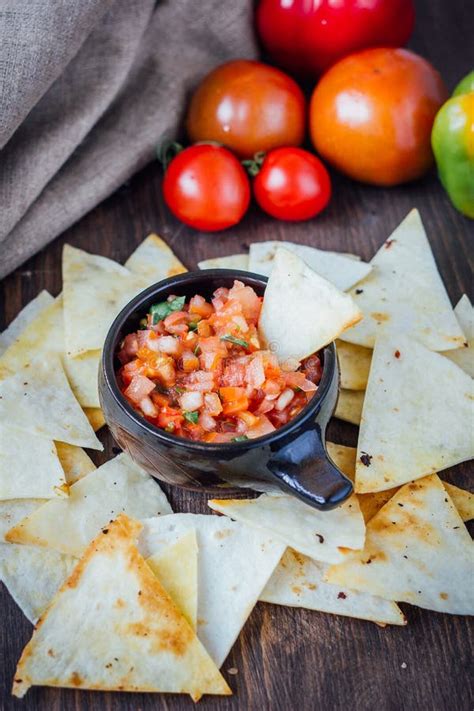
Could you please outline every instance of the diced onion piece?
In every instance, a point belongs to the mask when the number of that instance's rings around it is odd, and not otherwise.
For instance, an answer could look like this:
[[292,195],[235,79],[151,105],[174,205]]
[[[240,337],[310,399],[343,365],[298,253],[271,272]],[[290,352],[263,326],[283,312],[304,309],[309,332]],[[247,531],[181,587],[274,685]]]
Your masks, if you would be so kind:
[[179,355],[182,347],[180,341],[172,336],[161,336],[152,341],[153,345],[149,344],[149,347],[157,351],[170,355]]
[[134,375],[129,385],[124,392],[126,397],[136,404],[140,404],[143,398],[147,397],[155,388],[154,382],[142,375]]
[[202,392],[196,391],[189,391],[191,392],[186,392],[179,397],[179,403],[181,408],[186,411],[191,412],[199,409],[203,404],[203,399]]
[[222,411],[222,404],[220,399],[217,393],[211,392],[213,393],[206,393],[204,396],[204,403],[207,410],[211,416],[218,416]]
[[188,390],[206,392],[212,391],[214,386],[214,373],[200,370],[199,370],[191,373],[183,379],[183,384]]
[[281,411],[285,409],[293,399],[295,394],[293,390],[287,387],[281,394],[278,399],[275,405],[275,409],[278,411]]
[[275,428],[270,421],[266,416],[262,414],[259,418],[258,424],[253,427],[248,429],[247,436],[251,439],[265,435],[275,431]]
[[140,400],[139,405],[144,414],[149,417],[157,417],[159,413],[156,407],[148,395]]
[[209,432],[213,431],[216,427],[216,422],[212,416],[205,410],[204,410],[199,417],[198,423],[205,431]]

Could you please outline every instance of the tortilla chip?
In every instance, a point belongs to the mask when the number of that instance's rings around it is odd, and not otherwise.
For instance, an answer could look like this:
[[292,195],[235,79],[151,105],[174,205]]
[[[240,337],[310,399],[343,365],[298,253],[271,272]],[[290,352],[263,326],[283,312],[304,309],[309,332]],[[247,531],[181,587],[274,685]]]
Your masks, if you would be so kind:
[[131,272],[114,261],[101,256],[90,254],[66,244],[63,250],[63,277],[64,327],[66,350],[69,355],[74,357],[88,351],[94,351],[102,348],[107,332],[114,319],[124,306],[146,286],[145,278]]
[[473,378],[474,376],[474,309],[467,295],[463,295],[454,310],[455,315],[466,338],[466,342],[463,347],[457,349],[444,352],[443,354],[454,362]]
[[82,448],[60,442],[55,442],[57,454],[65,475],[66,483],[71,485],[96,469],[95,465],[87,454]]
[[341,388],[356,391],[365,390],[367,383],[369,374],[372,355],[372,350],[351,343],[347,343],[337,339],[336,344],[339,364],[341,384]]
[[8,529],[43,504],[45,500],[39,499],[19,499],[0,502],[0,580],[4,583],[13,599],[25,615],[31,622],[35,623],[71,570],[76,560],[52,550],[30,546],[17,545],[4,542],[4,536]]
[[341,471],[353,481],[355,476],[356,448],[342,445],[327,441],[326,444],[327,452],[332,460]]
[[102,350],[92,350],[75,357],[64,354],[62,358],[64,369],[72,390],[81,407],[99,408],[100,404],[98,390],[98,376],[99,366]]
[[468,427],[472,421],[474,390],[473,380],[457,366],[440,354],[432,352],[405,335],[379,336],[375,349],[363,409],[358,445],[355,488],[358,493],[384,490],[444,469],[474,456],[473,430]]
[[101,409],[102,408],[86,408],[88,407],[82,409],[95,433],[102,428],[105,424],[105,418]]
[[328,568],[327,564],[313,560],[293,550],[288,548],[262,593],[260,597],[260,601],[286,606],[297,607],[372,621],[380,625],[390,624],[405,625],[406,619],[399,608],[395,603],[367,593],[355,591],[325,582],[323,577]]
[[444,486],[464,523],[473,519],[474,519],[474,494],[469,491],[458,487],[447,482],[443,482]]
[[207,503],[212,509],[254,528],[263,530],[297,551],[317,560],[328,562],[337,562],[345,559],[345,555],[340,548],[361,549],[364,543],[365,526],[357,499],[354,495],[337,508],[329,511],[320,511],[311,507],[292,496],[263,494],[255,499],[239,499],[211,500]]
[[125,263],[125,267],[142,278],[144,282],[144,288],[167,278],[187,271],[186,267],[182,264],[163,239],[157,235],[152,233],[140,244]]
[[177,607],[182,613],[193,629],[197,630],[198,584],[198,548],[195,530],[191,530],[186,533],[175,543],[149,557],[146,562],[157,577]]
[[8,421],[10,426],[36,436],[100,450],[104,448],[96,437],[88,421],[73,394],[58,358],[53,356],[46,358],[37,358],[18,372],[0,382],[0,420]]
[[8,542],[35,545],[49,547],[74,556],[80,556],[85,548],[101,528],[122,512],[134,517],[139,518],[171,513],[171,509],[164,494],[154,479],[141,469],[125,454],[121,454],[78,481],[69,488],[69,498],[47,502],[8,531],[5,537]]
[[[259,332],[265,346],[276,353],[280,363],[299,361],[317,351],[338,337],[342,331],[358,321],[361,315],[351,298],[339,291],[330,283],[311,270],[298,256],[286,250],[278,249],[274,259],[274,266],[266,287],[259,323]],[[354,260],[350,260],[350,264],[358,264]]]
[[0,424],[0,499],[6,499],[55,498],[62,495],[60,487],[64,486],[66,482],[63,470],[53,441],[32,435],[16,429]]
[[304,245],[287,242],[270,241],[255,243],[250,246],[248,267],[249,271],[264,275],[269,276],[274,266],[274,260],[277,251],[282,248],[296,255],[306,263],[312,270],[342,291],[346,290],[367,276],[371,270],[371,266],[351,256],[349,257],[339,253],[321,250]]
[[402,487],[367,525],[365,548],[362,553],[353,555],[344,563],[330,567],[326,575],[326,580],[334,584],[344,585],[392,600],[403,601],[425,608],[453,614],[473,614],[472,573],[474,569],[474,544],[445,488],[437,475],[431,475]]
[[10,324],[7,329],[0,334],[0,355],[2,355],[6,349],[10,347],[29,324],[36,319],[41,312],[54,301],[53,297],[45,290],[43,290],[19,312],[15,318]]
[[259,532],[223,517],[191,514],[175,514],[146,520],[139,542],[139,550],[146,557],[158,553],[192,529],[196,531],[199,550],[198,563],[198,598],[197,635],[218,667],[223,663],[284,551],[284,545],[275,540],[274,536]]
[[64,353],[63,332],[62,297],[59,297],[42,309],[36,316],[17,336],[15,340],[0,357],[0,380],[14,374],[20,369],[28,365],[40,355],[56,355],[61,357]]
[[430,350],[439,351],[459,348],[464,345],[465,337],[453,311],[445,288],[439,273],[418,210],[412,210],[371,260],[372,272],[350,292],[365,317],[356,327],[344,333],[341,340],[372,348],[378,334],[388,328],[393,331],[398,331],[418,340]]
[[357,426],[360,425],[364,400],[365,396],[365,391],[360,391],[348,390],[340,389],[337,405],[334,413],[334,417],[353,424]]
[[236,254],[228,256],[212,258],[198,262],[199,269],[236,269],[245,271],[249,271],[249,256],[246,254]]
[[190,693],[196,700],[204,693],[229,695],[230,690],[191,628],[136,549],[134,541],[141,528],[140,524],[122,515],[97,536],[58,593],[36,627],[32,638],[24,650],[17,667],[12,693],[21,698],[32,685],[108,690]]

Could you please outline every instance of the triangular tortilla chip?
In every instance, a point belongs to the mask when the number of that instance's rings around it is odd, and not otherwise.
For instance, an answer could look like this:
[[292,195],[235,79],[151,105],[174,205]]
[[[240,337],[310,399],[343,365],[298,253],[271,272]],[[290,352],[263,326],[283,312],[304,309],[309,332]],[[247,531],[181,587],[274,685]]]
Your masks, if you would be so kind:
[[92,350],[101,349],[108,330],[114,319],[123,307],[146,286],[146,280],[110,259],[101,256],[90,254],[66,244],[63,250],[63,277],[64,327],[66,350],[69,355],[73,357]]
[[2,355],[6,349],[10,347],[29,324],[36,319],[38,315],[48,306],[53,303],[54,299],[46,290],[43,290],[19,312],[15,318],[10,324],[7,329],[0,334],[0,355]]
[[337,405],[334,413],[334,417],[358,426],[361,422],[362,410],[364,401],[365,393],[364,391],[347,390],[340,389]]
[[446,482],[442,482],[444,486],[455,506],[460,516],[464,522],[474,519],[474,494],[466,490]]
[[271,241],[267,242],[254,243],[250,246],[248,267],[249,271],[269,276],[274,266],[274,261],[277,250],[282,248],[300,257],[312,270],[342,291],[346,290],[367,276],[371,270],[370,265],[348,256],[334,252],[321,250],[309,246],[286,242]]
[[246,254],[236,254],[227,256],[212,258],[198,262],[199,269],[235,269],[249,271],[249,256]]
[[91,544],[40,620],[18,663],[12,693],[21,698],[32,685],[108,690],[190,693],[196,700],[203,694],[231,694],[229,688],[191,628],[136,549],[134,541],[140,530],[140,524],[122,515],[101,532]]
[[0,499],[41,498],[47,499],[61,496],[61,487],[65,485],[65,476],[53,441],[40,437],[0,424]]
[[463,347],[453,350],[446,351],[443,354],[454,362],[472,377],[474,377],[474,309],[468,297],[464,293],[454,310],[455,314],[466,339],[466,342]]
[[456,614],[474,614],[474,601],[472,583],[472,575],[474,568],[474,545],[469,534],[438,476],[432,475],[402,487],[367,525],[365,549],[361,554],[354,554],[344,563],[329,568],[325,579],[334,584],[344,585],[392,600],[407,602],[424,608]]
[[174,543],[151,556],[146,561],[178,608],[183,614],[193,629],[197,630],[198,584],[198,548],[195,530],[189,530]]
[[[356,448],[337,444],[327,441],[326,444],[328,454],[334,462],[343,472],[347,476],[354,482],[355,478],[356,456],[357,452]],[[357,495],[360,507],[366,523],[393,497],[400,487],[394,487],[394,488],[378,492]],[[474,494],[466,490],[449,483],[442,481],[455,506],[464,522],[466,522],[474,518]]]
[[0,418],[11,426],[33,435],[99,450],[104,448],[96,437],[87,419],[72,392],[58,357],[51,356],[47,358],[37,358],[18,372],[0,382]]
[[187,271],[186,267],[183,265],[163,239],[157,235],[152,233],[143,241],[131,255],[125,263],[125,267],[142,278],[144,282],[144,287],[155,283],[167,278]]
[[341,388],[356,391],[365,390],[367,384],[372,355],[372,350],[364,347],[342,341],[338,339],[336,343],[340,374]]
[[17,336],[15,340],[0,357],[0,380],[15,373],[40,355],[53,354],[61,357],[64,352],[64,344],[62,302],[62,297],[59,297],[45,306],[36,316]]
[[395,603],[370,594],[351,590],[325,582],[323,577],[328,568],[327,564],[313,560],[293,550],[288,548],[262,593],[260,597],[261,601],[275,604],[302,608],[367,620],[382,624],[406,625],[406,619],[399,608]]
[[431,352],[405,335],[380,336],[376,344],[364,403],[358,445],[355,489],[359,493],[384,490],[444,469],[474,456],[473,416],[474,382],[468,375],[444,356]]
[[345,555],[341,548],[358,549],[363,548],[365,529],[364,522],[357,499],[354,495],[337,508],[329,511],[320,511],[311,507],[292,496],[263,494],[255,499],[237,499],[211,500],[207,503],[212,509],[254,528],[262,530],[282,541],[288,546],[309,557],[326,562],[335,562],[344,560]]
[[55,444],[58,457],[64,472],[66,483],[71,485],[96,469],[95,465],[87,454],[82,448],[60,442],[56,442]]
[[223,663],[284,551],[284,546],[271,535],[259,532],[223,517],[207,515],[176,514],[147,520],[139,542],[139,550],[146,557],[161,551],[190,530],[195,529],[198,542],[198,598],[197,635],[218,667]]
[[0,502],[0,580],[4,583],[12,597],[25,615],[34,624],[44,611],[54,595],[71,571],[77,560],[73,558],[49,549],[7,543],[3,542],[6,531],[24,517],[30,514],[44,502],[40,499],[23,499]]
[[345,332],[341,340],[372,348],[379,333],[388,327],[392,330],[403,332],[422,343],[431,350],[439,351],[458,348],[464,345],[465,338],[454,314],[445,288],[439,273],[418,211],[413,209],[383,245],[371,261],[373,269],[366,279],[351,290],[351,295],[364,314],[364,319],[355,327]]
[[122,512],[134,517],[139,518],[171,513],[171,509],[164,494],[154,479],[141,469],[125,454],[121,454],[78,481],[69,488],[69,498],[60,500],[50,501],[39,508],[8,531],[5,539],[10,542],[46,546],[71,555],[80,556],[87,545],[102,527]]
[[85,407],[95,408],[100,406],[98,391],[98,376],[99,366],[102,350],[92,350],[75,357],[72,357],[67,354],[63,354],[62,359],[65,372],[73,392],[80,405],[84,408]]
[[[276,253],[273,267],[265,292],[259,323],[259,332],[265,346],[274,351],[281,363],[299,361],[317,351],[338,337],[342,331],[358,321],[362,316],[350,296],[341,292],[332,284],[311,270],[302,259],[287,250],[279,249]],[[349,260],[351,264],[359,264],[353,260]]]
[[105,418],[101,409],[102,408],[89,408],[86,407],[82,409],[95,433],[102,428],[105,424]]

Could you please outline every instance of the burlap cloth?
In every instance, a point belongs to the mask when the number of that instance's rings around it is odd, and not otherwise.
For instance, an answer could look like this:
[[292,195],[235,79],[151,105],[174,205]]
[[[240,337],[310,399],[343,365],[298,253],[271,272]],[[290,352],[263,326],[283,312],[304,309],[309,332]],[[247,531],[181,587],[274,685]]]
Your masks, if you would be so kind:
[[0,4],[0,277],[4,276],[36,252],[115,190],[134,173],[154,158],[155,145],[161,136],[174,134],[181,118],[188,92],[211,67],[231,58],[256,56],[252,26],[251,0],[33,0],[6,0]]

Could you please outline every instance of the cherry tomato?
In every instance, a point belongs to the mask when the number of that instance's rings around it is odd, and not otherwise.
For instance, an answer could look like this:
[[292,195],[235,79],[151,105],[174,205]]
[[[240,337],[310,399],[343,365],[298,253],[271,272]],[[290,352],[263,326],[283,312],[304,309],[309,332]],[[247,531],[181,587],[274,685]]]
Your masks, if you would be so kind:
[[364,48],[379,46],[398,47],[404,45],[413,31],[415,16],[413,0],[337,0],[320,0],[316,2],[305,0],[260,0],[256,14],[257,29],[262,42],[272,59],[283,68],[296,73],[314,76],[319,74],[344,56]]
[[305,220],[315,216],[327,205],[331,195],[331,184],[329,174],[320,160],[312,154],[300,148],[286,147],[272,150],[264,158],[260,170],[254,179],[253,188],[255,199],[262,209],[277,219],[292,221]]
[[447,90],[439,74],[426,60],[406,49],[368,49],[343,59],[335,65],[322,77],[313,94],[310,107],[310,127],[313,144],[323,158],[347,175],[357,180],[381,186],[391,186],[419,178],[429,170],[433,163],[430,136],[435,115],[447,96]]
[[242,158],[249,158],[259,151],[266,151],[282,145],[300,145],[304,139],[306,104],[303,94],[295,81],[277,69],[255,61],[237,60],[222,65],[206,76],[192,97],[186,121],[187,132],[192,142],[211,140],[225,145]]
[[233,154],[223,147],[207,144],[201,144],[184,149],[172,160],[165,173],[163,184],[163,191],[165,202],[176,217],[186,224],[203,231],[215,231],[225,229],[239,222],[248,208],[250,197],[249,180],[242,166]]

